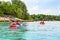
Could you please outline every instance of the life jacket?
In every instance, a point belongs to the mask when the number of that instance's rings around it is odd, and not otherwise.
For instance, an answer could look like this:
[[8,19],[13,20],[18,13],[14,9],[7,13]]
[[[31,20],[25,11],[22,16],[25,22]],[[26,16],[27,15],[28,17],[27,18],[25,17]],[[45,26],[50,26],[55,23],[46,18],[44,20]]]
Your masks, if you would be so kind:
[[15,27],[17,25],[15,24],[11,24],[10,27]]
[[17,27],[15,23],[12,23],[10,26],[11,29],[16,29]]
[[18,22],[15,23],[18,25],[20,25],[20,23]]

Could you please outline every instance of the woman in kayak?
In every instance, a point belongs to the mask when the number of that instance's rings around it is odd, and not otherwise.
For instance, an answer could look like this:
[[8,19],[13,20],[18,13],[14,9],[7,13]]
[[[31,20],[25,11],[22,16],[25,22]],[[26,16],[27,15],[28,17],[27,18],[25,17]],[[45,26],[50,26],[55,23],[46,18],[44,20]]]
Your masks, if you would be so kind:
[[11,25],[10,26],[11,29],[17,29],[17,27],[15,21],[12,21]]

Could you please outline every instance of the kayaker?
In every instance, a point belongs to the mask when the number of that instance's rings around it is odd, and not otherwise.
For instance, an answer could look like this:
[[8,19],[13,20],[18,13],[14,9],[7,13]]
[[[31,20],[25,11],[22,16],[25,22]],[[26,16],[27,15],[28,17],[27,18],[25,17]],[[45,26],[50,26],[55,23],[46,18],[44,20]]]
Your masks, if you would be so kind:
[[45,24],[44,21],[41,21],[40,24]]
[[10,23],[10,28],[12,29],[16,29],[17,27],[15,21],[12,21],[11,25]]
[[16,21],[16,26],[19,27],[20,26],[20,22],[18,21]]

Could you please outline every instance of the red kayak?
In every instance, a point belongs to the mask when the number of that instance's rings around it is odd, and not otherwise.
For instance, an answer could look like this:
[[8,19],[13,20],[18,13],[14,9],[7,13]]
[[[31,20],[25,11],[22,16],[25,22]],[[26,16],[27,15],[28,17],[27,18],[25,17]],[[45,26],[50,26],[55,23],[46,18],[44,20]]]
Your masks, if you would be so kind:
[[13,24],[13,22],[10,26],[10,27],[12,30],[17,29],[17,28],[16,24]]
[[44,21],[41,21],[40,24],[44,25],[45,24]]

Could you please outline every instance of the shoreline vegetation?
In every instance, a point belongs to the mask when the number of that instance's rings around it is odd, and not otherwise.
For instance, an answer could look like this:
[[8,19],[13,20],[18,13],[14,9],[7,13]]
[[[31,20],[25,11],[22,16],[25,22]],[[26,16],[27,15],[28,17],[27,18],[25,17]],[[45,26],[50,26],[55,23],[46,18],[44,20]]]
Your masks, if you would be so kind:
[[34,19],[32,20],[26,20],[15,17],[11,15],[8,15],[0,16],[0,22],[6,22],[15,21],[26,22],[30,22],[39,21],[43,21],[41,20],[46,21],[60,21],[60,16],[50,15],[46,15],[40,14],[36,15],[34,14],[30,16]]
[[[21,19],[14,17],[10,16],[12,17],[1,17],[0,15],[0,22],[6,22],[15,21],[26,22],[34,22],[35,20],[26,20]],[[46,21],[60,21],[60,20],[43,20]],[[42,20],[37,20],[35,21],[40,21]]]
[[37,15],[35,14],[30,15],[28,12],[27,8],[24,2],[20,0],[11,0],[11,2],[0,1],[0,22],[5,22],[6,20],[6,22],[14,20],[18,20],[24,22],[28,22],[39,21],[43,21],[41,20],[46,21],[60,21],[60,15],[50,15],[38,14]]
[[15,21],[26,22],[34,22],[31,20],[25,20],[14,17],[10,15],[8,15],[10,16],[6,15],[3,17],[0,16],[0,22],[6,22]]
[[13,21],[17,21],[17,20],[21,22],[35,22],[31,20],[24,20],[16,18],[11,19],[13,18],[9,19],[11,18],[0,17],[0,22],[9,22],[13,20]]

